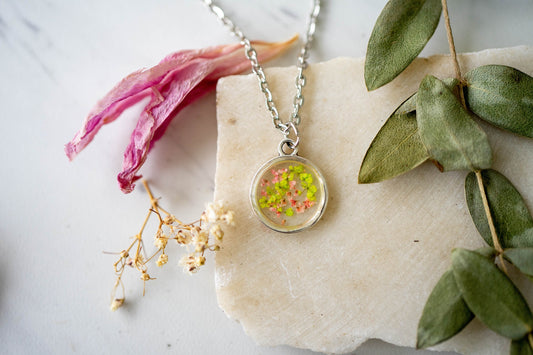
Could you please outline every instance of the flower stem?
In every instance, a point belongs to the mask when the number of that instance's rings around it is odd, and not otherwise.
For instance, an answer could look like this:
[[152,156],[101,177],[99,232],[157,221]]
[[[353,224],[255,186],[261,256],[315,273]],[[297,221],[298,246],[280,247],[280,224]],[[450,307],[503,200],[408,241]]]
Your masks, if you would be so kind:
[[[152,212],[150,210],[145,218],[141,228],[137,236],[136,235],[136,240],[140,239],[140,235],[141,237],[142,235],[150,217]],[[130,247],[131,249],[131,246]]]
[[446,28],[448,42],[451,56],[453,61],[456,79],[462,84],[463,80],[459,64],[457,58],[452,31],[450,21],[447,4],[447,0],[442,0],[442,5]]
[[[156,214],[160,214],[160,211],[167,215],[167,216],[171,216],[171,214],[166,210],[159,205],[158,201],[159,200],[154,197],[152,192],[149,186],[147,181],[143,178],[141,181],[150,198],[150,203],[152,207]],[[180,221],[173,216],[173,217],[176,221],[177,222],[181,224],[185,224],[184,223]],[[159,217],[161,219],[160,215]]]
[[155,199],[147,182],[145,179],[142,179],[142,183],[149,196],[151,205],[154,209],[154,210],[158,211],[158,204],[157,199]]

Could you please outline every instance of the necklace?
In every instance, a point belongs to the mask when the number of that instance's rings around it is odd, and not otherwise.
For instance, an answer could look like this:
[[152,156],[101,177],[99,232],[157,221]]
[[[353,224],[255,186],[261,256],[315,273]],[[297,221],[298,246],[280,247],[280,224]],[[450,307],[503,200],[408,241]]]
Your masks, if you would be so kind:
[[305,101],[302,92],[306,82],[304,70],[307,66],[307,62],[316,27],[316,23],[320,10],[320,0],[314,0],[313,8],[310,15],[305,42],[302,47],[297,61],[296,92],[293,102],[293,112],[286,123],[281,121],[263,70],[257,59],[257,54],[249,40],[237,26],[225,15],[224,11],[211,0],[202,0],[210,10],[231,33],[239,39],[244,48],[246,57],[250,61],[253,73],[257,76],[261,90],[265,96],[266,106],[271,115],[274,127],[282,132],[283,137],[278,147],[278,156],[268,161],[260,167],[253,179],[250,190],[250,199],[253,211],[260,221],[268,227],[276,231],[287,233],[297,232],[312,226],[320,219],[327,205],[327,189],[324,177],[320,171],[313,163],[297,154],[300,141],[298,129],[301,119],[299,111]]

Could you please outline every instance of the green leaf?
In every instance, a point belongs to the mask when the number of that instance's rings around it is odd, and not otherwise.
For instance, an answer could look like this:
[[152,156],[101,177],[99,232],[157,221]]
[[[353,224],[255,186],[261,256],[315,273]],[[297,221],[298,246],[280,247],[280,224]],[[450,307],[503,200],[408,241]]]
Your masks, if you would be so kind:
[[417,120],[421,139],[428,150],[432,159],[436,160],[442,167],[444,171],[469,169],[474,170],[485,169],[492,165],[492,152],[486,134],[473,120],[470,115],[444,83],[433,76],[429,75],[422,80],[418,93],[417,104]]
[[359,183],[372,183],[382,181],[397,176],[410,170],[418,166],[427,160],[429,156],[426,149],[419,136],[415,112],[399,113],[409,108],[401,105],[389,118],[373,140],[364,158],[359,172],[358,179]]
[[510,355],[533,355],[533,350],[527,338],[528,337],[518,340],[514,340],[511,342]]
[[443,274],[443,275],[434,288],[426,303],[420,320],[418,325],[417,338],[417,348],[424,348],[436,345],[450,338],[458,333],[472,320],[474,316],[464,301],[454,279],[453,272],[449,270]]
[[[506,177],[494,170],[483,170],[481,174],[491,214],[500,243],[503,248],[533,247],[533,219],[521,195]],[[481,196],[475,173],[471,173],[466,177],[465,186],[465,192],[467,204],[471,215],[475,225],[482,237],[489,245],[493,246],[492,239]]]
[[484,120],[499,127],[521,135],[533,138],[533,77],[514,68],[501,65],[485,65],[468,72],[465,76],[467,83],[465,90],[465,99],[471,111]]
[[401,73],[419,54],[433,34],[438,24],[442,10],[441,0],[390,0],[383,9],[376,22],[369,40],[365,64],[365,80],[366,86],[369,91],[376,89],[388,83]]
[[413,94],[400,105],[393,113],[393,115],[396,114],[403,114],[414,113],[416,112],[416,108],[417,92]]
[[488,259],[494,260],[495,256],[496,258],[497,253],[495,249],[491,247],[483,247],[475,250],[475,252],[483,256]]
[[533,248],[512,248],[504,250],[503,255],[506,259],[514,265],[524,274],[529,276],[533,276]]
[[462,249],[455,249],[452,253],[452,269],[455,280],[464,300],[475,316],[489,328],[499,334],[511,339],[521,339],[533,330],[533,316],[525,300],[520,292],[509,279],[492,261],[473,251]]
[[[406,100],[395,110],[394,114],[404,114],[414,112],[416,112],[416,108],[418,95],[418,91],[412,95]],[[452,92],[456,88],[459,83],[458,79],[452,78],[446,78],[441,80]]]
[[[387,120],[372,142],[363,160],[358,176],[358,183],[374,183],[395,177],[408,171],[418,166],[427,160],[429,156],[427,151],[418,133],[418,128],[416,120],[416,108],[417,92],[402,103]],[[455,78],[448,78],[443,80],[446,86],[452,89],[459,83]]]

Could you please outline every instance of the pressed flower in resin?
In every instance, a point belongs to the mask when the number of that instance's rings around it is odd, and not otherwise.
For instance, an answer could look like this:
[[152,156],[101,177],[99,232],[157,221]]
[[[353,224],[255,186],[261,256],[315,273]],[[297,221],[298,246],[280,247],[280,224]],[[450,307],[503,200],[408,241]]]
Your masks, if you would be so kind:
[[250,191],[250,200],[254,212],[261,222],[268,227],[279,232],[292,233],[305,229],[315,224],[321,216],[327,204],[327,190],[323,176],[315,165],[307,160],[296,155],[275,157],[263,165],[254,177]]
[[[259,202],[260,207],[274,213],[280,219],[284,215],[291,218],[295,213],[303,213],[313,206],[317,189],[313,182],[313,178],[311,174],[307,173],[303,165],[289,165],[288,168],[276,169],[271,169],[271,180],[263,179],[261,186],[262,187]],[[300,197],[304,191],[305,200]]]

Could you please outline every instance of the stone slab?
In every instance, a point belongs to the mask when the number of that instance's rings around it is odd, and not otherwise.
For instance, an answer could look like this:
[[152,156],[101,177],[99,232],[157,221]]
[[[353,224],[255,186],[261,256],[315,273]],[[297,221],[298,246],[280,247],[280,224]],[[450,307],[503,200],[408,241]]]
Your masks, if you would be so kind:
[[[306,72],[305,103],[302,110],[300,155],[309,159],[319,166],[327,181],[330,195],[328,207],[321,221],[309,231],[288,235],[270,231],[253,216],[248,199],[249,186],[256,171],[262,164],[276,155],[281,134],[274,128],[254,75],[228,77],[220,80],[217,89],[218,144],[215,198],[224,200],[236,213],[236,227],[227,231],[222,249],[216,256],[216,285],[219,304],[228,316],[240,322],[247,333],[260,344],[271,345],[284,344],[329,353],[343,353],[354,350],[367,339],[376,338],[402,346],[414,346],[418,320],[428,295],[441,275],[450,265],[450,251],[455,247],[475,248],[484,245],[469,216],[464,196],[465,172],[440,173],[430,162],[400,177],[379,184],[357,185],[357,173],[368,146],[391,112],[416,90],[423,77],[430,73],[440,78],[453,77],[453,68],[448,55],[418,59],[399,77],[385,87],[369,93],[364,86],[363,59],[342,58],[311,65]],[[493,146],[496,169],[508,176],[533,209],[533,141],[484,125]],[[458,336],[436,348],[470,354],[506,354],[510,343],[474,321]],[[464,71],[485,64],[506,64],[533,75],[533,49],[529,47],[505,48],[462,55],[459,60]],[[268,68],[266,74],[282,119],[291,113],[296,68]],[[533,289],[525,290],[532,301]]]

